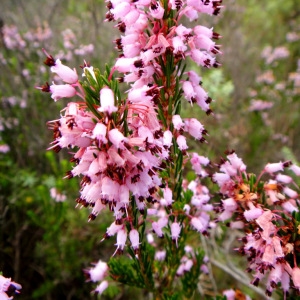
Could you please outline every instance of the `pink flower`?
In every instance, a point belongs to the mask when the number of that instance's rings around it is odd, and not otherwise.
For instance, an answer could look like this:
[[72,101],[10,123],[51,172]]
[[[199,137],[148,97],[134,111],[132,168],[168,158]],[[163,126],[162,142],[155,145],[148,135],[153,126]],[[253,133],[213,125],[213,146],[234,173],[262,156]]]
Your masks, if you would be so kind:
[[298,197],[298,193],[292,189],[288,187],[284,187],[283,190],[284,193],[289,197],[293,199],[296,199]]
[[294,286],[299,290],[300,290],[300,268],[296,267],[294,267],[292,271],[292,278]]
[[171,235],[172,241],[173,239],[176,243],[176,246],[178,246],[178,241],[181,230],[181,227],[179,223],[175,222],[174,221],[171,225]]
[[59,193],[59,191],[55,188],[54,187],[50,189],[50,194],[51,198],[52,198],[57,202],[64,202],[66,199],[66,195]]
[[163,145],[169,148],[170,147],[172,146],[172,140],[173,136],[171,131],[170,130],[166,130],[163,135]]
[[206,226],[205,225],[200,218],[194,217],[193,217],[190,222],[193,227],[199,232],[202,232],[206,230]]
[[223,291],[223,295],[227,297],[225,298],[228,300],[234,300],[236,299],[235,294],[236,296],[236,292],[232,289],[228,290]]
[[117,236],[117,243],[114,245],[117,245],[117,248],[114,254],[117,252],[121,252],[122,253],[126,243],[127,237],[127,233],[123,227],[122,229],[118,231]]
[[161,205],[166,206],[171,206],[173,202],[172,195],[172,190],[170,188],[166,187],[163,191],[164,191],[164,198],[160,200]]
[[272,174],[273,173],[280,171],[283,171],[284,169],[284,164],[281,162],[277,163],[269,163],[265,166],[264,171]]
[[134,63],[136,60],[136,58],[132,58],[120,57],[122,58],[118,58],[115,64],[115,69],[122,73],[125,73],[133,71],[135,68]]
[[10,151],[10,147],[6,144],[1,144],[0,147],[0,153],[6,153]]
[[157,251],[155,254],[155,260],[162,261],[164,261],[166,257],[166,251],[164,250],[160,250],[162,251]]
[[172,118],[172,122],[174,126],[175,129],[178,130],[183,129],[184,125],[184,124],[180,116],[181,115],[173,115]]
[[132,229],[129,234],[129,238],[133,249],[136,250],[139,248],[139,234],[137,230],[136,229]]
[[292,182],[293,181],[292,177],[291,177],[287,175],[282,174],[278,173],[280,174],[277,174],[275,179],[278,181],[282,182],[283,183],[288,184]]
[[91,281],[95,282],[100,281],[102,281],[107,274],[108,270],[108,265],[100,260],[95,265],[95,267],[88,270],[86,272],[89,276]]
[[151,14],[153,18],[160,19],[162,19],[164,14],[164,9],[159,2],[155,2],[155,4],[151,5],[150,10],[150,14]]
[[185,136],[181,135],[179,135],[176,140],[177,144],[178,144],[178,148],[182,151],[186,150],[187,148],[188,150],[188,146],[187,145]]
[[248,202],[248,207],[251,209],[244,211],[244,216],[248,222],[258,218],[259,217],[263,214],[263,210],[261,208],[257,207],[256,208],[252,202]]
[[174,49],[174,53],[176,54],[177,53],[184,53],[187,49],[187,47],[179,36],[176,36],[172,38],[172,45]]
[[75,70],[73,70],[67,66],[63,65],[59,59],[58,58],[55,62],[55,65],[51,67],[51,71],[55,73],[65,82],[71,84],[76,84],[78,81],[78,76]]
[[185,119],[185,131],[186,131],[196,139],[202,141],[202,137],[204,129],[204,127],[198,120],[194,118],[189,118],[191,119]]
[[237,170],[243,172],[246,170],[246,166],[243,162],[236,154],[237,153],[233,153],[228,155],[227,156],[227,157],[233,167]]
[[113,9],[111,9],[111,13],[114,15],[114,19],[117,20],[117,19],[125,17],[130,11],[130,7],[131,8],[129,3],[125,1],[120,1],[116,6],[115,4]]
[[76,94],[76,89],[72,86],[70,84],[56,85],[54,84],[50,86],[50,92],[52,93],[51,98],[53,98],[55,102],[56,101],[62,98],[70,98],[75,96]]
[[187,76],[188,74],[189,80],[192,84],[193,86],[197,86],[199,85],[201,81],[201,77],[194,71],[190,71],[186,72]]
[[182,88],[184,92],[185,98],[190,102],[194,102],[193,99],[195,99],[196,94],[194,90],[194,88],[191,82],[189,81],[184,81],[182,85]]
[[294,164],[292,164],[289,169],[293,171],[295,175],[300,176],[300,167]]
[[98,141],[104,144],[108,143],[107,142],[106,135],[107,131],[107,127],[102,123],[97,123],[93,130],[92,138],[96,138]]
[[264,230],[266,229],[268,225],[271,221],[273,217],[273,213],[269,210],[267,210],[256,219],[256,223]]
[[123,225],[118,225],[114,222],[107,228],[106,233],[107,234],[105,234],[107,238],[108,238],[115,235],[117,232],[121,230],[122,226]]
[[211,56],[207,53],[200,51],[202,50],[196,49],[192,49],[190,52],[191,59],[198,65],[200,65],[204,67],[208,67],[208,68],[212,66],[215,62],[215,58]]
[[116,112],[117,111],[117,107],[114,104],[114,95],[112,90],[107,87],[105,87],[101,89],[100,94],[100,102],[101,106],[98,110],[102,112],[106,112],[110,115],[112,112]]
[[163,228],[167,225],[168,221],[169,220],[165,217],[160,218],[157,222],[153,222],[152,224],[152,228],[155,233],[157,234],[157,236],[161,238],[165,236],[164,235],[162,229]]
[[101,295],[104,291],[105,290],[107,289],[108,285],[108,281],[104,280],[106,281],[103,281],[97,286],[95,290],[94,289],[95,294],[99,294]]
[[108,136],[111,143],[118,149],[124,149],[124,142],[127,142],[127,138],[125,138],[123,134],[116,128],[114,129],[113,129],[108,132]]
[[15,282],[11,281],[11,278],[7,278],[1,275],[0,276],[0,299],[2,300],[6,300],[13,299],[13,297],[9,297],[6,292],[9,292],[10,294],[13,292],[17,294],[18,294],[20,289],[22,289],[22,286],[19,284]]
[[193,260],[192,259],[188,259],[184,264],[184,270],[185,272],[189,272],[190,271],[194,264]]

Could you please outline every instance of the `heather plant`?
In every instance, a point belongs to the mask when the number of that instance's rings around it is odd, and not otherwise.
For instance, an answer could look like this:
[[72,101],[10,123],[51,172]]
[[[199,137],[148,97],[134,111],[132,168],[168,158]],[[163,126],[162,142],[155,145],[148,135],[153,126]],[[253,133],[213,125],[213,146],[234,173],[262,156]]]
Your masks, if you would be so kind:
[[[268,163],[258,175],[249,173],[245,164],[233,150],[227,152],[225,157],[215,164],[208,158],[193,151],[189,152],[189,139],[197,140],[200,154],[207,141],[208,132],[197,118],[181,116],[183,103],[199,107],[207,116],[214,116],[210,105],[213,100],[203,88],[200,74],[189,68],[190,63],[207,69],[220,67],[217,56],[221,54],[221,48],[218,42],[221,36],[211,28],[186,22],[197,20],[203,14],[218,15],[222,7],[221,1],[159,1],[142,0],[138,1],[107,1],[106,22],[115,22],[122,36],[114,41],[119,54],[112,67],[108,66],[102,71],[84,61],[81,73],[69,67],[45,50],[46,64],[59,80],[51,84],[47,83],[37,88],[50,94],[55,102],[63,98],[73,99],[62,110],[59,118],[48,122],[48,126],[53,132],[53,141],[49,148],[58,153],[64,148],[69,149],[74,165],[66,174],[65,179],[81,176],[79,195],[76,202],[79,207],[86,207],[91,211],[87,220],[92,221],[104,215],[111,214],[112,222],[103,233],[102,243],[115,236],[116,244],[108,263],[101,260],[84,271],[88,280],[98,284],[94,290],[94,294],[102,294],[117,283],[125,284],[142,290],[154,299],[181,299],[193,297],[219,297],[218,282],[213,282],[209,251],[205,241],[225,223],[232,230],[239,230],[241,238],[238,252],[247,258],[248,264],[247,272],[253,274],[252,284],[257,287],[262,281],[268,298],[276,289],[284,298],[295,297],[300,288],[299,249],[299,216],[298,186],[291,175],[300,176],[300,168],[290,161]],[[227,299],[246,298],[239,290],[228,289],[222,293]],[[211,279],[213,287],[209,291],[201,286],[203,274]],[[186,177],[187,172],[192,170],[194,175]]]
[[[272,110],[267,119],[257,111],[241,112],[234,99],[241,90],[245,92],[245,74],[240,74],[235,54],[227,65],[236,70],[241,82],[235,82],[234,98],[229,96],[233,90],[231,83],[222,79],[224,68],[215,68],[218,39],[213,39],[211,27],[222,28],[201,12],[213,13],[212,7],[222,6],[216,1],[168,1],[141,1],[112,1],[108,7],[107,20],[116,21],[122,36],[115,43],[120,55],[110,67],[103,68],[98,56],[104,52],[106,62],[111,62],[111,54],[98,46],[110,42],[96,33],[98,28],[112,23],[101,24],[95,8],[95,37],[91,39],[96,50],[91,58],[92,46],[80,46],[81,39],[93,31],[84,12],[85,6],[97,1],[82,3],[67,1],[59,4],[73,13],[80,11],[88,31],[83,37],[70,29],[63,31],[63,43],[53,43],[57,30],[42,42],[32,37],[36,33],[51,32],[50,27],[60,22],[49,22],[28,33],[7,30],[12,26],[5,25],[5,34],[20,42],[12,49],[13,42],[7,39],[1,66],[1,122],[2,126],[1,171],[1,238],[1,268],[5,276],[23,284],[22,296],[38,299],[87,298],[92,284],[83,284],[83,268],[87,279],[94,283],[94,293],[108,299],[126,297],[124,285],[134,287],[132,298],[162,298],[171,299],[215,297],[223,291],[228,299],[247,297],[240,291],[242,283],[253,298],[263,298],[265,289],[268,295],[283,297],[296,298],[298,271],[298,196],[294,173],[299,174],[298,167],[287,161],[298,153],[296,142],[283,149],[289,153],[283,163],[267,165],[257,176],[249,172],[240,158],[231,150],[219,161],[214,157],[227,148],[218,138],[223,136],[239,153],[247,154],[244,161],[261,166],[264,159],[257,159],[257,153],[264,152],[267,161],[282,159],[277,140],[271,146],[276,152],[261,151],[267,137],[278,132]],[[40,125],[53,118],[54,104],[62,111],[60,117],[48,123],[55,139],[49,147],[59,153],[56,158],[50,150],[44,156],[45,129]],[[48,81],[41,89],[50,92],[56,103],[50,103],[44,94],[30,90],[32,83]],[[264,92],[267,82],[261,82],[257,95],[267,101],[274,101],[274,91]],[[23,277],[35,279],[35,292],[30,296]],[[45,54],[55,76],[50,79],[42,63]],[[245,267],[235,267],[233,251],[241,254]],[[297,122],[297,93],[293,97],[293,120]],[[292,1],[286,1],[284,8],[269,1],[266,5],[286,10]],[[232,39],[225,46],[242,52],[246,48],[234,46]],[[73,67],[82,64],[82,72],[78,67],[75,74],[58,60]],[[253,4],[249,11],[260,14],[266,13]],[[232,119],[236,125],[237,131],[227,131]],[[73,167],[64,159],[71,151]],[[227,12],[239,7],[226,2]],[[8,278],[5,279],[0,291],[6,293]],[[76,198],[77,208],[89,208],[74,211],[72,197]],[[222,30],[232,27],[234,22],[232,17]],[[285,130],[297,139],[297,130]],[[236,11],[234,20],[246,19]],[[28,119],[38,120],[33,130]],[[282,68],[277,66],[276,72],[282,80]],[[78,181],[72,176],[82,179],[78,197]],[[255,276],[250,279],[244,271],[248,267],[247,271]],[[35,261],[28,254],[34,248]],[[262,18],[269,26],[273,19]],[[248,125],[245,115],[253,118]],[[286,95],[283,89],[281,98],[284,102]],[[68,18],[61,23],[69,26]],[[237,281],[230,280],[224,271]],[[297,57],[295,50],[289,57]],[[80,58],[93,62],[92,66]],[[242,138],[241,132],[247,136],[246,141]],[[204,58],[211,60],[213,68]],[[233,242],[238,235],[241,240]],[[209,132],[208,137],[202,123]],[[11,265],[14,272],[6,266]]]

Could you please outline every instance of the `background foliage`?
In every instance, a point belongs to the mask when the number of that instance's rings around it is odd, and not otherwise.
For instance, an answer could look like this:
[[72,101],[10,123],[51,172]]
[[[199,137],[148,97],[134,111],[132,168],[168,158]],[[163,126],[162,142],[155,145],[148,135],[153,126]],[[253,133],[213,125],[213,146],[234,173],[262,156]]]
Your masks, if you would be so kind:
[[[112,253],[113,242],[99,243],[107,226],[111,221],[108,215],[87,224],[88,212],[74,208],[78,194],[78,182],[61,179],[70,168],[66,153],[55,154],[46,150],[51,139],[45,122],[57,118],[64,103],[53,103],[49,96],[35,89],[50,78],[49,72],[43,65],[44,55],[40,49],[44,48],[55,57],[62,57],[69,66],[75,66],[79,74],[83,58],[101,69],[116,57],[112,41],[119,33],[109,24],[103,22],[106,10],[104,1],[98,0],[77,1],[73,0],[60,1],[16,0],[3,0],[1,4],[0,21],[1,30],[0,39],[0,207],[0,269],[6,277],[11,277],[24,286],[20,299],[84,299],[96,297],[89,293],[93,288],[91,284],[86,284],[82,270],[90,266],[90,262],[108,259],[107,253]],[[268,162],[291,159],[295,162],[300,161],[299,133],[300,63],[300,8],[297,0],[288,0],[283,3],[271,0],[226,0],[224,4],[226,8],[220,17],[198,20],[224,36],[221,41],[223,54],[221,61],[223,65],[220,69],[204,71],[202,75],[204,87],[214,100],[214,116],[208,116],[185,103],[185,115],[202,114],[202,120],[209,132],[208,143],[198,151],[216,161],[228,149],[234,149],[252,171],[256,172]],[[231,251],[237,243],[238,232],[228,236],[226,229],[221,227],[209,241],[202,240],[202,247],[212,248],[212,261],[214,281],[202,279],[203,283],[208,281],[212,282],[206,289],[212,290],[215,281],[219,290],[236,287],[251,294],[240,258]],[[108,299],[127,299],[132,295],[146,299],[138,291],[119,286],[109,288],[104,296]],[[253,109],[253,100],[262,100],[274,104],[268,109]],[[66,201],[56,202],[50,195],[51,187],[66,196]],[[225,283],[222,279],[224,272],[231,273]],[[228,256],[232,257],[233,264],[228,267]]]

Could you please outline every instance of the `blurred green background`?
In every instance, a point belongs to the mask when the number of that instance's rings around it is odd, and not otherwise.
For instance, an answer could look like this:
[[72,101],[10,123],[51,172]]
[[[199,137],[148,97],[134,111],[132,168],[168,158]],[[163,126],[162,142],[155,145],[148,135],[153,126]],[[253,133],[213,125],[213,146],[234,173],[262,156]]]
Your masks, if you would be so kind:
[[[44,48],[55,57],[60,57],[64,63],[80,72],[84,60],[103,70],[105,63],[112,63],[117,54],[112,41],[120,35],[112,24],[104,22],[106,10],[104,1],[98,0],[77,1],[73,0],[57,1],[23,0],[2,0],[0,16],[0,203],[0,269],[6,277],[11,277],[23,286],[22,293],[17,299],[91,299],[97,297],[90,293],[94,286],[85,282],[83,270],[99,259],[107,260],[114,249],[114,241],[100,242],[106,228],[112,221],[111,216],[105,215],[88,224],[88,210],[74,209],[78,195],[78,180],[62,180],[66,171],[72,168],[65,151],[58,154],[46,150],[52,138],[51,133],[47,128],[46,122],[57,118],[66,101],[53,102],[49,94],[42,93],[34,88],[52,80],[53,76],[43,64],[45,57],[41,49]],[[193,65],[188,66],[201,74],[204,87],[215,101],[211,104],[215,115],[207,116],[200,110],[185,103],[183,115],[197,117],[205,126],[209,133],[207,145],[192,143],[191,149],[216,161],[229,149],[234,149],[248,167],[248,171],[257,172],[268,162],[291,159],[295,162],[300,161],[299,116],[300,84],[300,8],[298,0],[275,1],[271,0],[226,0],[225,8],[219,17],[202,17],[197,22],[212,28],[224,37],[218,42],[222,45],[221,68],[212,70],[201,70]],[[119,285],[118,289],[110,288],[104,298],[111,299],[138,299],[138,292]],[[220,290],[233,287],[235,279],[230,279],[219,286]],[[216,281],[220,274],[216,271]]]

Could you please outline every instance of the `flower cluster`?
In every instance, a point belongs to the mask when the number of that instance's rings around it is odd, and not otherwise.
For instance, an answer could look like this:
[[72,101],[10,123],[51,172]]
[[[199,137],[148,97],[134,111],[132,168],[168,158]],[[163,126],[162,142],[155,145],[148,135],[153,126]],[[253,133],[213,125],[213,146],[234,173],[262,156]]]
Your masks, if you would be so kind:
[[[220,35],[206,27],[198,25],[192,28],[183,26],[180,21],[184,16],[192,21],[198,18],[199,12],[217,16],[221,8],[220,1],[143,1],[109,1],[107,5],[109,10],[106,16],[106,21],[118,21],[117,27],[123,36],[115,41],[120,54],[112,69],[101,75],[98,69],[83,63],[83,83],[76,72],[44,51],[47,57],[45,62],[57,76],[61,83],[49,85],[48,83],[38,88],[45,92],[49,92],[54,100],[77,97],[82,100],[68,103],[67,107],[63,110],[59,119],[48,122],[49,128],[53,130],[53,141],[50,148],[57,152],[64,148],[74,149],[72,160],[77,165],[67,173],[66,178],[82,175],[80,196],[77,200],[78,205],[91,208],[89,220],[94,220],[101,211],[108,209],[113,213],[115,221],[107,228],[104,239],[116,235],[117,240],[115,253],[122,253],[128,241],[138,258],[140,248],[141,225],[145,222],[151,225],[147,227],[148,236],[153,232],[157,237],[162,238],[167,235],[177,248],[188,227],[206,235],[212,224],[209,212],[213,211],[208,190],[199,180],[193,181],[183,188],[182,169],[189,159],[193,168],[198,176],[203,178],[209,176],[204,169],[209,163],[208,159],[195,153],[191,156],[187,154],[187,135],[203,143],[207,132],[202,124],[195,118],[181,118],[180,113],[182,95],[191,104],[195,103],[209,115],[212,111],[209,105],[212,100],[201,85],[201,77],[194,71],[185,71],[185,60],[188,56],[197,65],[207,68],[220,66],[214,55],[220,53],[220,47],[213,40],[219,39]],[[120,82],[130,84],[124,100],[121,95],[118,86]],[[191,259],[184,259],[176,266],[180,269],[182,264],[188,264]]]
[[[280,282],[285,295],[291,286],[299,291],[299,272],[297,257],[299,238],[299,222],[298,218],[299,207],[298,192],[288,185],[293,184],[297,188],[291,176],[284,174],[284,170],[288,168],[298,176],[300,175],[300,168],[290,162],[270,163],[266,165],[258,178],[251,174],[246,173],[246,167],[234,152],[227,156],[227,160],[222,160],[219,166],[220,172],[215,173],[212,177],[217,183],[224,198],[220,206],[219,221],[232,220],[228,225],[232,228],[244,229],[246,235],[242,239],[243,245],[239,249],[240,254],[247,256],[249,264],[248,272],[254,272],[253,284],[257,286],[262,278],[267,278],[266,293],[269,297]],[[262,181],[261,177],[270,177]]]
[[[165,290],[170,291],[175,276],[182,278],[182,283],[197,279],[200,271],[206,273],[208,269],[202,256],[196,251],[184,245],[188,231],[192,229],[205,235],[217,224],[211,220],[212,211],[218,212],[217,221],[233,220],[227,224],[232,228],[245,230],[246,235],[241,241],[245,244],[238,250],[249,258],[249,271],[255,271],[253,284],[257,285],[263,277],[267,277],[267,292],[269,296],[280,281],[285,294],[291,286],[299,290],[299,271],[296,253],[299,242],[297,237],[300,221],[298,214],[298,193],[288,185],[294,184],[292,177],[282,173],[287,168],[300,176],[299,168],[289,162],[267,164],[258,178],[246,172],[246,164],[232,151],[218,165],[219,171],[211,175],[213,182],[217,184],[222,198],[220,205],[214,207],[210,202],[212,196],[202,180],[210,175],[207,169],[211,164],[208,158],[188,151],[187,136],[204,143],[207,132],[201,122],[195,118],[182,118],[180,114],[181,98],[185,98],[191,105],[196,104],[208,115],[212,113],[210,106],[212,100],[201,85],[201,77],[194,71],[185,71],[187,57],[195,64],[207,68],[220,66],[214,55],[220,53],[220,46],[214,42],[221,36],[205,26],[186,27],[179,23],[184,17],[194,22],[201,12],[216,16],[221,10],[221,1],[214,0],[158,1],[149,0],[125,1],[116,0],[107,2],[106,21],[116,21],[121,37],[114,41],[120,54],[112,68],[101,75],[99,70],[84,62],[82,81],[76,72],[44,51],[47,57],[45,62],[63,83],[49,85],[48,83],[38,88],[45,92],[50,92],[54,101],[64,98],[80,98],[67,104],[59,119],[49,122],[49,128],[53,130],[53,141],[50,148],[57,152],[64,148],[72,149],[72,161],[76,166],[66,174],[66,178],[82,176],[80,194],[76,201],[79,206],[91,208],[89,220],[94,220],[101,211],[110,210],[115,219],[107,229],[102,240],[116,235],[116,249],[114,254],[123,253],[126,247],[132,259],[137,261],[138,274],[143,273],[142,279],[144,286],[151,290],[155,287],[154,280],[169,283]],[[99,261],[93,268],[84,271],[92,282],[101,281],[95,292],[101,294],[108,286],[107,276],[109,271],[118,272],[113,263],[109,264]],[[189,162],[198,178],[188,183],[183,178],[183,169]],[[169,269],[161,267],[155,278],[151,277],[158,262],[166,263],[177,254],[174,265],[168,265]],[[139,254],[150,245],[158,248],[164,236],[167,244],[162,250]],[[119,86],[122,82],[128,85],[125,97],[121,95]],[[268,176],[268,180],[262,181],[262,176]],[[193,271],[191,278],[185,275]],[[118,273],[115,278],[123,275]]]
[[[166,99],[157,99],[162,106],[173,94],[176,84],[176,77],[181,76],[179,67],[186,57],[190,57],[195,63],[206,68],[220,66],[214,55],[220,53],[219,46],[212,40],[221,38],[219,34],[204,26],[198,25],[193,28],[186,27],[179,23],[182,17],[186,16],[192,21],[198,18],[199,13],[204,13],[217,15],[221,8],[220,1],[148,1],[109,1],[107,6],[109,10],[106,16],[107,21],[118,21],[117,27],[123,35],[115,41],[116,47],[121,53],[115,64],[114,69],[124,74],[121,80],[131,84],[131,89],[137,91],[150,84],[157,84],[157,78],[161,78],[160,85],[165,84]],[[188,79],[182,80],[181,85],[185,98],[192,103],[197,103],[207,114],[212,113],[208,105],[212,100],[201,86],[201,77],[193,71],[186,72]],[[172,98],[176,105],[176,93]]]
[[[118,80],[128,83],[132,83],[125,100],[118,98],[109,82],[101,85],[97,71],[85,64],[83,76],[87,79],[89,90],[93,90],[95,83],[99,88],[98,103],[93,103],[93,109],[83,102],[69,102],[60,119],[49,122],[49,127],[54,131],[54,141],[51,148],[57,152],[62,148],[78,148],[71,160],[77,163],[76,167],[68,173],[67,178],[83,174],[81,194],[77,201],[80,205],[93,207],[90,219],[94,219],[106,205],[114,212],[116,226],[122,227],[124,220],[128,220],[128,209],[130,200],[133,195],[138,211],[143,212],[146,207],[145,201],[156,204],[158,211],[165,207],[171,208],[175,199],[169,186],[163,187],[163,170],[169,171],[174,154],[173,146],[176,140],[176,147],[184,156],[188,148],[184,132],[188,133],[197,140],[203,142],[206,131],[201,123],[195,118],[183,119],[175,112],[179,110],[181,92],[189,102],[196,103],[207,113],[211,112],[209,105],[211,100],[200,84],[201,79],[193,70],[184,74],[188,77],[179,83],[177,77],[183,77],[182,70],[178,67],[187,56],[203,67],[219,66],[213,54],[219,53],[219,48],[211,39],[221,37],[216,33],[202,25],[189,28],[177,24],[184,15],[194,21],[200,12],[211,14],[218,14],[221,7],[219,1],[198,2],[194,1],[165,2],[164,7],[160,2],[148,1],[110,1],[108,5],[107,21],[119,20],[118,28],[125,35],[116,41],[117,47],[122,53],[116,62],[108,79],[112,77],[112,72],[116,71],[124,75]],[[51,67],[51,71],[58,75],[64,84],[46,84],[39,89],[51,93],[54,100],[77,96],[86,99],[86,92],[79,83],[77,73],[45,52],[47,56],[45,64]],[[202,233],[207,229],[209,217],[202,213],[190,216],[192,226]],[[199,200],[193,200],[191,204],[198,208],[203,206],[210,207],[207,203],[209,199],[208,192],[201,198],[195,184],[190,188]],[[209,161],[194,154],[191,161],[200,176],[201,164],[207,165]],[[169,223],[157,220],[152,222],[152,227],[158,236],[162,236],[161,229]],[[174,222],[171,235],[177,240],[180,231],[178,223]],[[171,16],[177,20],[171,24],[167,23]],[[187,204],[184,209],[189,214],[191,207]],[[203,225],[199,220],[201,214],[203,218]],[[157,193],[161,186],[161,194]],[[119,232],[114,228],[113,233]],[[112,235],[108,230],[107,235]]]

